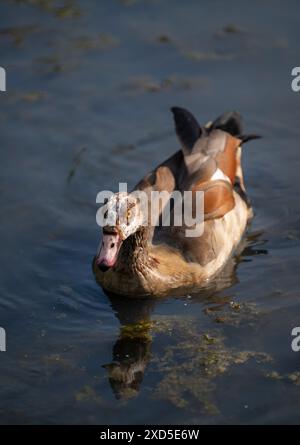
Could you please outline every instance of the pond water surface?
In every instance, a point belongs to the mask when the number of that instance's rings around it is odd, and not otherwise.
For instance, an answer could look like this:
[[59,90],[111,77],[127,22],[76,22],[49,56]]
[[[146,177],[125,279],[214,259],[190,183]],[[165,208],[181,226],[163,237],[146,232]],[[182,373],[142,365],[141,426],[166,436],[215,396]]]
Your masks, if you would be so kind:
[[[1,109],[0,188],[1,210],[0,239],[0,325],[7,333],[7,351],[0,353],[0,423],[168,424],[265,423],[300,423],[300,355],[291,350],[291,329],[300,325],[300,112],[300,95],[291,90],[291,69],[299,64],[299,3],[262,0],[249,2],[227,1],[187,1],[173,0],[109,1],[1,0],[0,5],[0,64],[7,70],[7,93],[0,93]],[[159,300],[132,300],[107,296],[95,282],[91,265],[101,234],[96,223],[96,194],[102,189],[117,190],[119,181],[133,186],[145,173],[178,149],[169,108],[174,105],[183,106],[192,110],[203,123],[227,110],[236,109],[242,113],[247,131],[262,134],[264,138],[247,144],[243,152],[246,182],[255,213],[243,250],[233,259],[211,287],[200,293]]]

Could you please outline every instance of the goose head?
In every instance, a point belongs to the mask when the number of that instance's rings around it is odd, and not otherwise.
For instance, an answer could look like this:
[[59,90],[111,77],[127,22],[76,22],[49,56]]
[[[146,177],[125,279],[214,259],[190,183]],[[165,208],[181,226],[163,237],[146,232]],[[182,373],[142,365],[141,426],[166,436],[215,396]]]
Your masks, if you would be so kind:
[[114,193],[110,198],[101,208],[101,213],[102,237],[96,257],[95,262],[99,269],[104,272],[110,269],[116,264],[122,243],[130,236],[137,232],[143,224],[143,214],[139,199],[132,194],[125,192]]

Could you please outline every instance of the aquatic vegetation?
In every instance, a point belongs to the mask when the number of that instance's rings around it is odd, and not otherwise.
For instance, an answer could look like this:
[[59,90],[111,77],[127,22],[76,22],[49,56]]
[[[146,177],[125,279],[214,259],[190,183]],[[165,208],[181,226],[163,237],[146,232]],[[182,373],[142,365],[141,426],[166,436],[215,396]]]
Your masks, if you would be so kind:
[[203,333],[195,320],[183,320],[175,317],[171,319],[163,319],[153,326],[153,330],[158,332],[171,331],[177,342],[170,345],[163,351],[162,355],[152,360],[156,370],[163,377],[154,390],[153,398],[168,400],[178,408],[188,408],[193,411],[199,409],[208,414],[217,414],[219,411],[214,399],[215,385],[216,379],[229,371],[231,367],[245,364],[251,359],[259,363],[268,363],[272,361],[272,357],[267,353],[248,350],[238,350],[227,346],[222,331],[216,330]]
[[76,63],[69,60],[67,61],[61,57],[60,57],[56,55],[52,55],[54,56],[50,56],[40,57],[36,58],[35,61],[37,69],[40,73],[44,75],[55,74],[61,74],[66,72],[72,69]]
[[166,34],[162,34],[157,37],[157,42],[165,44],[166,43],[170,43],[172,41],[171,37]]
[[216,32],[215,36],[220,38],[224,38],[228,36],[229,35],[239,34],[245,32],[245,30],[238,25],[231,23],[232,24],[225,25],[222,29],[217,32]]
[[99,394],[98,394],[94,388],[89,385],[86,385],[78,391],[75,395],[75,398],[77,402],[93,402],[99,404],[103,403],[103,401]]
[[295,371],[291,373],[281,374],[278,372],[276,371],[266,372],[265,375],[266,377],[273,380],[283,381],[286,383],[291,383],[297,386],[300,386],[300,373],[299,371]]
[[300,373],[299,371],[295,371],[295,372],[287,374],[287,376],[288,380],[289,380],[293,383],[298,386],[300,386]]
[[0,29],[0,37],[5,38],[6,38],[10,41],[13,46],[17,47],[21,47],[25,42],[28,36],[29,36],[34,32],[38,30],[38,27],[35,25],[28,25],[24,26],[16,26],[4,28]]
[[82,12],[80,8],[75,4],[74,0],[66,0],[63,2],[56,0],[11,0],[17,3],[22,3],[35,6],[43,11],[48,12],[52,14],[56,17],[63,19],[68,18],[77,18],[81,16]]
[[236,326],[241,324],[245,324],[252,325],[260,319],[264,315],[264,311],[259,308],[255,303],[240,303],[233,301],[229,301],[222,304],[219,303],[215,304],[211,304],[203,310],[214,322],[219,323],[223,323],[227,325]]
[[25,101],[26,102],[37,102],[41,100],[45,97],[45,94],[43,92],[37,91],[27,91],[29,92],[25,92],[20,95],[21,100]]
[[81,16],[82,15],[82,11],[76,6],[71,3],[66,3],[66,4],[60,7],[61,6],[54,7],[52,11],[51,11],[56,17],[64,19],[67,18],[76,18]]
[[141,321],[140,323],[136,323],[127,325],[121,327],[121,336],[124,338],[132,339],[137,338],[141,338],[151,342],[152,338],[152,335],[151,337],[150,331],[154,324],[154,322],[150,321]]
[[268,378],[275,380],[283,380],[281,379],[285,378],[276,371],[270,371],[272,372],[268,372],[264,375]]
[[119,43],[119,40],[115,37],[109,34],[101,33],[94,37],[87,36],[83,36],[76,38],[73,42],[73,48],[80,50],[105,50],[116,47]]
[[83,146],[75,156],[73,160],[73,164],[68,174],[67,178],[67,182],[70,183],[74,176],[79,165],[81,164],[83,155],[87,150],[87,148]]
[[134,77],[130,79],[122,86],[122,90],[126,92],[133,93],[139,93],[148,92],[153,93],[162,92],[168,90],[189,90],[195,88],[199,89],[203,89],[207,87],[208,83],[208,79],[200,76],[185,76],[171,75],[162,79],[155,79],[150,76],[146,76]]
[[41,91],[30,90],[26,91],[18,90],[12,90],[10,93],[9,97],[7,97],[7,103],[16,104],[21,101],[23,102],[32,103],[36,103],[41,101],[47,97],[47,95],[45,92]]
[[126,92],[132,93],[151,92],[157,92],[163,89],[164,87],[163,82],[158,81],[154,79],[149,76],[141,76],[139,77],[134,77],[130,79],[122,86],[122,90]]
[[226,34],[227,33],[233,34],[241,32],[242,30],[239,26],[232,24],[228,24],[230,25],[224,26],[223,30]]
[[221,60],[225,61],[228,60],[232,60],[235,58],[235,54],[217,52],[215,51],[206,51],[189,50],[187,51],[183,51],[183,55],[188,58],[195,61],[217,61]]

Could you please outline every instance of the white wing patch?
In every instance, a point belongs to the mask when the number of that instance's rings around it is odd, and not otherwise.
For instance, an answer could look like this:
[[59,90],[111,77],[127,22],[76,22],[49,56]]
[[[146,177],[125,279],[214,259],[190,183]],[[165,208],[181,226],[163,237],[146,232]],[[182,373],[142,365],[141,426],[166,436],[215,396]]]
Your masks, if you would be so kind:
[[217,168],[214,174],[212,175],[211,180],[224,180],[230,183],[231,183],[231,182],[228,176],[223,173],[221,169]]

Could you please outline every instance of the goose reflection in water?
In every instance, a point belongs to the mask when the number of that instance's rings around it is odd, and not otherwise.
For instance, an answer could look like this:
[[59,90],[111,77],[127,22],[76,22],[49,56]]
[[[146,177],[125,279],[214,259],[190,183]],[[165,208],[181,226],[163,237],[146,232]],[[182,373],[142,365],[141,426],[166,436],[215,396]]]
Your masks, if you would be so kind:
[[107,371],[110,384],[113,391],[117,399],[128,399],[138,395],[145,371],[151,357],[151,346],[152,342],[151,327],[151,317],[156,301],[154,300],[137,300],[122,298],[118,296],[108,295],[112,306],[121,324],[120,332],[119,336],[114,345],[112,353],[113,362],[103,366]]

